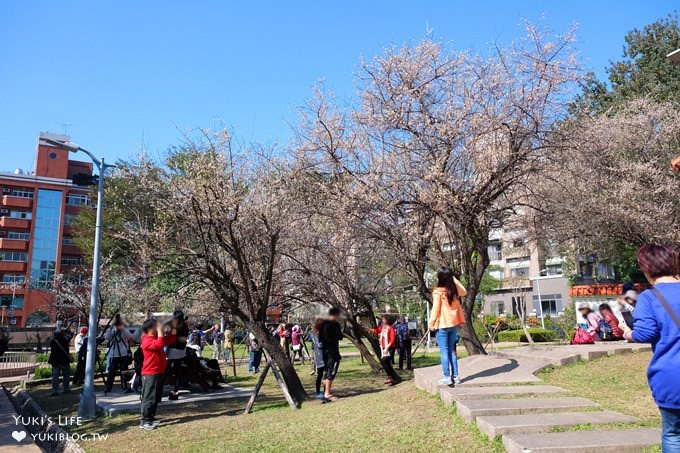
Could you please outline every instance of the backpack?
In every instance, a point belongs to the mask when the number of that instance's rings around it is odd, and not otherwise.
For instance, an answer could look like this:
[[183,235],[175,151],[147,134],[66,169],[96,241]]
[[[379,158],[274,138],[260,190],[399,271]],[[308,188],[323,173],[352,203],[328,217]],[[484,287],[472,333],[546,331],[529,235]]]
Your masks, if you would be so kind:
[[594,344],[594,342],[590,334],[586,330],[581,327],[578,327],[570,343],[571,345]]
[[613,330],[611,326],[604,319],[600,319],[599,322],[599,327],[598,329],[600,338],[603,340],[612,340],[614,337]]
[[408,326],[408,324],[404,322],[400,322],[395,325],[395,331],[397,338],[397,339],[400,344],[404,342],[405,341],[410,339],[410,334]]

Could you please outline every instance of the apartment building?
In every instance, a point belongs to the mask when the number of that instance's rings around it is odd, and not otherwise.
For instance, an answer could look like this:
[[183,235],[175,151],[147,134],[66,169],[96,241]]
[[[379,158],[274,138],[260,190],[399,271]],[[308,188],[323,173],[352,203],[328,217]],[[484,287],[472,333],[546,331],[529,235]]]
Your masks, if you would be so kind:
[[484,297],[484,312],[488,314],[518,316],[518,305],[526,303],[526,310],[529,315],[535,314],[539,319],[541,315],[559,316],[570,299],[568,280],[563,270],[564,258],[553,255],[527,239],[526,234],[520,231],[507,231],[499,229],[492,232],[490,236],[489,254],[491,262],[490,267],[490,274],[503,282],[493,295]]
[[50,291],[56,275],[64,274],[74,279],[82,280],[86,271],[84,258],[80,250],[74,245],[72,224],[80,209],[90,205],[90,191],[87,185],[78,185],[74,181],[85,184],[92,179],[92,163],[69,160],[69,151],[52,144],[48,140],[70,141],[69,136],[41,133],[39,137],[35,157],[35,167],[31,173],[20,170],[0,174],[0,306],[3,326],[24,327],[28,324],[54,322],[54,314],[50,307]]

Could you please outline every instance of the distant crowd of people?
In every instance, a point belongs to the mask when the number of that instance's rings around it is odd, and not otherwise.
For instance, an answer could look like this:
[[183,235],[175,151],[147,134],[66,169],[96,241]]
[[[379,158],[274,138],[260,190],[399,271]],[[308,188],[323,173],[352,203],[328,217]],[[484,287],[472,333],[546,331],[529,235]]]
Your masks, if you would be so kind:
[[617,303],[620,317],[615,314],[611,306],[607,303],[603,303],[598,306],[598,311],[594,311],[588,303],[580,303],[578,309],[584,321],[580,326],[571,344],[589,344],[601,341],[618,341],[624,339],[624,332],[625,328],[632,328],[634,321],[634,312],[638,297],[638,293],[633,289],[627,289],[625,293],[618,298]]

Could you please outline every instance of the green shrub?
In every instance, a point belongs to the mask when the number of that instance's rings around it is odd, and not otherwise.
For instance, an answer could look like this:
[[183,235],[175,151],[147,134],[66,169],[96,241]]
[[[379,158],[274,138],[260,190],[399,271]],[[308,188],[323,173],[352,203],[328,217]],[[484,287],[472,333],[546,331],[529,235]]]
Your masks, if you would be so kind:
[[[497,336],[499,342],[528,342],[523,330],[519,328],[518,330],[514,330],[499,332]],[[553,341],[555,338],[555,332],[550,330],[539,328],[530,328],[529,332],[534,342],[544,342]]]
[[49,358],[49,354],[47,353],[38,353],[40,354],[36,354],[36,361],[39,363],[47,363],[47,362]]
[[[52,369],[51,365],[43,365],[36,368],[34,375],[34,379],[43,379],[51,377]],[[75,372],[76,364],[71,362],[71,376],[72,378]]]

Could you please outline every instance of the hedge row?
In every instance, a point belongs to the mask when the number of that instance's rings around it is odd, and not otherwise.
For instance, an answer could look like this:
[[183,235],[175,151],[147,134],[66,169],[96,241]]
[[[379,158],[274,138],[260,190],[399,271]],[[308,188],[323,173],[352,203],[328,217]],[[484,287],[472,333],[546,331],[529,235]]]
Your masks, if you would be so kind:
[[[523,330],[516,330],[502,331],[497,334],[497,341],[502,342],[528,342]],[[534,342],[547,342],[555,340],[556,335],[554,331],[540,328],[530,328],[529,332]]]

